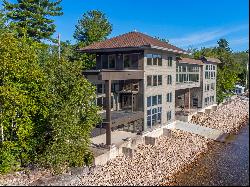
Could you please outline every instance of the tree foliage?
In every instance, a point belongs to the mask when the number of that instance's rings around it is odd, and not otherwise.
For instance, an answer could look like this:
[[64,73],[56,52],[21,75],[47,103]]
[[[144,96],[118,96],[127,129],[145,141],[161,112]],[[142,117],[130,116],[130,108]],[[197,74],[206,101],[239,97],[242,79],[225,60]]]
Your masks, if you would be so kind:
[[63,48],[62,58],[58,60],[57,51],[53,48],[24,37],[17,37],[11,33],[1,33],[0,38],[0,124],[3,129],[2,138],[0,144],[0,172],[7,172],[29,164],[38,164],[52,168],[56,171],[59,172],[69,166],[80,166],[91,163],[92,155],[89,148],[90,131],[100,118],[97,114],[97,108],[93,101],[95,98],[95,89],[82,75],[80,62],[70,62],[68,59],[67,50]]
[[98,10],[93,10],[87,12],[83,14],[82,19],[79,20],[77,26],[76,24],[76,29],[74,33],[74,37],[77,41],[82,43],[84,46],[97,42],[105,40],[107,37],[112,31],[112,26],[106,17],[105,14]]
[[235,54],[232,51],[229,46],[229,44],[226,39],[221,39],[217,42],[218,46],[210,48],[201,48],[201,50],[194,49],[193,52],[193,57],[197,59],[198,59],[202,56],[212,57],[217,58],[223,63],[219,64],[218,63],[217,78],[217,89],[216,87],[217,95],[217,101],[220,103],[227,96],[229,95],[234,88],[236,83],[240,81],[240,75],[244,68],[241,64],[237,62]]
[[77,40],[77,44],[72,47],[75,49],[74,58],[76,60],[82,61],[82,65],[83,69],[89,69],[94,67],[95,63],[95,56],[90,54],[81,54],[75,51],[78,50],[76,49],[82,48],[95,42],[99,42],[104,40],[108,38],[107,37],[112,31],[112,26],[108,20],[105,14],[98,10],[92,10],[83,14],[82,19],[79,20],[77,26],[76,24],[76,29],[73,36]]
[[62,0],[58,0],[53,2],[49,0],[17,0],[17,3],[11,3],[5,0],[4,1],[4,10],[5,8],[7,18],[10,19],[10,26],[18,32],[20,36],[22,36],[25,28],[25,32],[27,32],[28,36],[36,40],[36,41],[40,41],[43,39],[51,39],[51,37],[55,31],[56,26],[55,25],[50,17],[54,16],[58,16],[64,14],[61,12],[62,8],[59,5]]
[[0,115],[0,122],[2,130],[1,136],[0,171],[5,172],[18,165],[27,165],[35,156],[33,153],[37,143],[34,137],[35,133],[36,123],[39,123],[40,117],[45,118],[49,111],[43,106],[46,106],[46,80],[43,72],[38,63],[37,51],[40,47],[39,44],[32,42],[30,39],[22,38],[17,39],[13,34],[7,33],[1,33],[0,38]]

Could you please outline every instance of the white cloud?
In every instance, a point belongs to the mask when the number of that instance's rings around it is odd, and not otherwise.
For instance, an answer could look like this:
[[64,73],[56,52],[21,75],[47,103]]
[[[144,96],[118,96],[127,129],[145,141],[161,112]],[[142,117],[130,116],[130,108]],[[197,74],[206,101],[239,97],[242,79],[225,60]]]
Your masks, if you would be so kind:
[[[209,29],[207,31],[191,33],[191,34],[179,38],[175,38],[169,39],[170,43],[172,43],[180,47],[196,46],[201,44],[208,43],[209,43],[222,37],[230,34],[236,32],[246,29],[248,29],[248,25],[242,25],[232,28],[225,28]],[[235,41],[236,43],[241,41]]]

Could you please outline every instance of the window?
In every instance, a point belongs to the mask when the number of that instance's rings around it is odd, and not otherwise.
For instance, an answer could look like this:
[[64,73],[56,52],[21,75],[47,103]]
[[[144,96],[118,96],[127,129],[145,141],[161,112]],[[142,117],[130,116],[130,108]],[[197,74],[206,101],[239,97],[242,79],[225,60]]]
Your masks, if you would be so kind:
[[157,105],[157,96],[152,96],[152,106],[153,106]]
[[153,58],[152,54],[146,54],[147,61],[147,65],[152,65],[152,58]]
[[214,100],[214,96],[210,96],[210,102],[212,102],[213,104]]
[[162,75],[158,75],[158,86],[161,85],[162,85]]
[[171,115],[171,111],[168,111],[167,114],[167,121],[170,121],[172,117]]
[[154,54],[153,55],[153,65],[157,65],[157,63],[158,55]]
[[134,68],[138,67],[138,65],[139,55],[137,54],[125,54],[123,57],[124,68]]
[[171,67],[172,67],[172,57],[168,57],[168,66]]
[[102,67],[103,69],[107,69],[108,67],[108,55],[101,55],[101,59]]
[[162,56],[160,55],[158,55],[158,66],[162,66]]
[[213,83],[211,83],[211,90],[214,90],[215,88],[215,84]]
[[205,105],[208,105],[209,101],[209,97],[206,97],[205,100]]
[[157,113],[157,108],[153,108],[152,111],[152,125],[155,125],[157,122],[157,118],[158,114],[157,116],[158,111]]
[[162,107],[158,107],[158,122],[161,123],[161,117],[162,111]]
[[[147,97],[147,102],[148,102],[147,106],[153,108],[148,108],[147,111],[147,126],[150,128],[152,128],[152,126],[158,123],[161,123],[162,115],[162,106],[161,108],[162,100],[162,95],[155,95],[157,96],[153,96]],[[152,99],[152,106],[151,103],[151,97]]]
[[147,107],[150,107],[152,105],[151,102],[151,96],[150,96],[148,97],[147,98]]
[[147,78],[147,86],[152,86],[152,75],[148,75]]
[[162,104],[162,95],[158,95],[158,105],[161,104]]
[[206,91],[209,91],[209,84],[205,85],[207,86]]
[[116,60],[115,57],[117,56],[113,55],[109,55],[108,58],[108,68],[110,69],[114,69],[115,68],[115,64]]
[[213,70],[215,70],[215,65],[213,65]]
[[210,69],[209,68],[209,65],[206,65],[206,70]]
[[157,86],[157,75],[153,75],[153,86]]
[[173,76],[169,75],[167,77],[167,84],[172,84],[172,77]]
[[147,112],[147,125],[150,129],[151,127],[151,109],[148,109]]
[[97,87],[96,92],[97,90],[97,94],[101,94],[104,93],[103,86],[103,84],[97,84],[96,87]]
[[124,55],[123,61],[124,65],[124,68],[126,68],[130,67],[130,56],[128,55]]
[[208,72],[205,72],[205,79],[208,79]]
[[158,66],[156,65],[161,66],[162,66],[162,56],[159,54],[146,54],[147,61],[147,65],[153,65]]
[[167,94],[167,102],[172,102],[172,92],[168,93]]

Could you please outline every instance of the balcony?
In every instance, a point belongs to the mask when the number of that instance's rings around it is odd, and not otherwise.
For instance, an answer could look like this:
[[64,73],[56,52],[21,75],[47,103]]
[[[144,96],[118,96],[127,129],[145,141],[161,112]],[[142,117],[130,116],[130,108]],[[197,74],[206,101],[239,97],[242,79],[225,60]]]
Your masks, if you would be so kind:
[[200,87],[200,81],[196,82],[190,81],[186,81],[178,83],[176,81],[176,85],[175,90],[185,89],[190,88]]

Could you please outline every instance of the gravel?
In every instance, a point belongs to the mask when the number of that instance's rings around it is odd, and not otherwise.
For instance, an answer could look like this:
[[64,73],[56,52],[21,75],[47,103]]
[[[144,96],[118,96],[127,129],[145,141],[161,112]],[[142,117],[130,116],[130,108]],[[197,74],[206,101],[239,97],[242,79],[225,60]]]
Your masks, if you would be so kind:
[[238,131],[242,125],[247,123],[249,116],[249,102],[243,100],[239,98],[236,98],[229,103],[220,107],[215,111],[211,112],[210,114],[206,114],[204,113],[195,115],[190,122],[195,123],[204,126],[221,130],[226,133],[234,133]]

